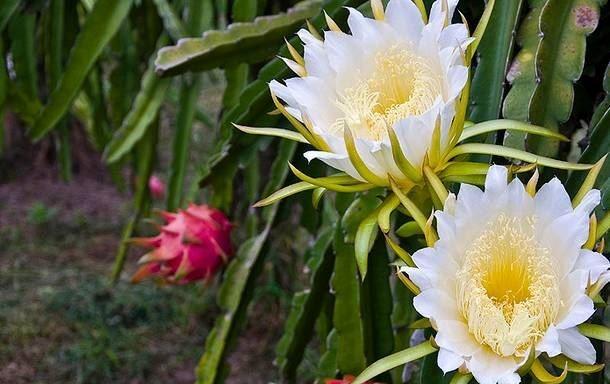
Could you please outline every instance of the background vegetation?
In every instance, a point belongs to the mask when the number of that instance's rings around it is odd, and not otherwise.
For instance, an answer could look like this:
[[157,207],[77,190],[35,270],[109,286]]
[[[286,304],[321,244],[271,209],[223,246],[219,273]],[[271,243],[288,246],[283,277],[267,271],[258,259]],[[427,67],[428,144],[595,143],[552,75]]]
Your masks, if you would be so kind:
[[[192,382],[194,367],[198,383],[246,382],[250,379],[308,382],[340,372],[355,372],[378,358],[408,345],[413,330],[407,327],[416,318],[407,291],[391,277],[390,260],[371,259],[368,277],[360,287],[351,245],[358,223],[379,204],[373,194],[326,196],[315,210],[308,194],[300,194],[272,207],[254,209],[251,204],[293,180],[285,164],[288,160],[303,170],[305,163],[295,143],[241,133],[231,126],[232,122],[254,126],[287,126],[274,111],[267,87],[268,81],[292,76],[277,55],[287,56],[285,37],[300,51],[294,33],[308,21],[318,30],[326,28],[322,8],[344,29],[348,5],[370,14],[370,6],[361,0],[288,1],[274,0],[3,0],[0,4],[0,152],[0,254],[0,379],[9,382]],[[603,0],[498,0],[474,65],[469,120],[480,121],[504,117],[529,121],[557,130],[572,138],[572,143],[560,146],[520,135],[491,135],[485,140],[560,158],[594,163],[610,148],[609,11]],[[171,288],[148,285],[134,287],[123,282],[136,258],[125,240],[153,230],[147,222],[153,207],[173,210],[190,201],[205,202],[223,209],[238,226],[235,235],[238,255],[215,285]],[[410,372],[412,380],[424,383],[441,374],[430,356]],[[152,201],[146,183],[153,172],[168,181],[166,201]],[[473,29],[486,6],[481,0],[461,0],[459,7]],[[610,164],[606,164],[598,180],[604,198],[597,217],[604,217],[610,204]],[[559,174],[574,195],[582,175]],[[322,177],[324,168],[312,162],[308,172]],[[401,245],[413,250],[417,240],[404,237]],[[603,383],[602,374],[585,377],[589,383]],[[362,315],[354,323],[352,307],[362,307]],[[383,379],[398,382],[402,371]],[[600,310],[595,321],[602,322],[607,314]],[[506,164],[506,158],[487,159]]]

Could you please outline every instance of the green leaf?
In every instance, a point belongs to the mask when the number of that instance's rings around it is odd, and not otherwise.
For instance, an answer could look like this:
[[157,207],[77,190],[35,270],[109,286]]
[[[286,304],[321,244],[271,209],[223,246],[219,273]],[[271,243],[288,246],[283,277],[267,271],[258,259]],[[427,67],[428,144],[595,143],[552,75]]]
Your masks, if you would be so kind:
[[514,32],[516,28],[521,8],[522,0],[504,1],[500,0],[495,3],[489,23],[478,48],[478,61],[471,85],[470,102],[472,106],[469,117],[474,123],[496,119],[500,116],[501,105],[504,91],[504,77],[508,70],[510,59],[514,44]]
[[[63,66],[63,54],[64,28],[65,0],[51,0],[49,7],[50,9],[49,16],[47,20],[48,36],[48,48],[48,75],[49,89],[54,89],[60,79]],[[61,175],[65,182],[71,180],[72,168],[72,161],[71,157],[69,128],[65,119],[58,121],[58,139],[56,145],[59,159]]]
[[166,0],[153,0],[153,1],[157,8],[157,12],[162,19],[165,31],[169,34],[173,41],[177,41],[181,38],[188,36],[187,31],[179,17],[176,13],[172,5]]
[[336,375],[337,367],[337,334],[335,329],[332,329],[329,333],[326,339],[326,350],[319,360],[318,370],[320,377],[333,377]]
[[29,133],[30,137],[34,140],[39,140],[55,126],[71,105],[79,90],[87,74],[101,53],[104,47],[116,32],[124,18],[126,17],[131,6],[132,0],[97,0],[92,10],[89,14],[79,35],[72,49],[63,74],[58,85],[51,94],[48,103],[39,115]]
[[[198,101],[199,92],[201,81],[197,76],[190,79],[182,79],[180,90],[179,103],[175,131],[172,144],[172,158],[170,166],[170,173],[168,181],[167,196],[167,210],[172,211],[181,206],[185,175],[188,162],[189,149],[189,145],[192,139],[192,128],[195,115],[196,104]],[[162,99],[164,95],[158,95]]]
[[129,247],[129,241],[133,236],[134,231],[150,199],[148,187],[148,181],[152,173],[155,159],[158,136],[158,119],[148,131],[138,145],[137,150],[137,173],[132,215],[125,226],[122,233],[120,246],[115,257],[111,278],[113,283],[118,282],[125,263]]
[[449,383],[449,376],[444,375],[443,371],[439,368],[438,363],[438,352],[435,352],[424,357],[421,361],[419,370],[417,383],[420,384],[434,383],[437,384],[445,384]]
[[[604,81],[604,88],[606,92],[606,97],[599,105],[594,113],[594,117],[591,122],[590,129],[589,145],[585,148],[578,162],[592,163],[598,161],[610,152],[610,63],[606,70]],[[566,185],[567,191],[573,196],[578,192],[587,175],[583,173],[579,173],[573,172],[568,179]],[[604,197],[608,192],[601,187],[610,179],[610,161],[607,160],[601,170],[594,186],[601,189]],[[610,209],[609,205],[603,205],[601,216]],[[603,196],[601,200],[605,200]]]
[[11,17],[17,9],[20,3],[20,0],[3,0],[0,4],[0,33],[2,33],[7,24]]
[[418,345],[393,354],[377,361],[364,370],[356,379],[352,384],[362,384],[382,373],[390,370],[394,368],[416,360],[437,351],[437,348],[433,346],[430,341],[427,341]]
[[[242,92],[237,103],[222,116],[217,144],[205,163],[201,167],[198,172],[200,183],[204,184],[214,168],[220,166],[222,160],[234,153],[238,153],[251,146],[253,138],[248,135],[233,136],[235,130],[232,124],[237,123],[245,125],[251,125],[270,109],[270,95],[268,84],[272,79],[278,79],[288,76],[290,72],[288,68],[280,59],[276,58],[265,65],[259,72],[257,80],[249,84]],[[361,4],[361,0],[326,0],[324,4],[324,10],[334,18],[341,12],[346,13],[342,6],[357,6]],[[320,14],[311,20],[311,24],[317,28],[321,28],[325,23],[324,16]],[[300,46],[298,38],[294,37],[288,41],[294,46]],[[285,46],[280,50],[279,55],[286,56],[290,53]]]
[[[222,313],[216,320],[214,327],[208,335],[204,353],[200,360],[196,371],[198,384],[213,384],[217,382],[227,353],[231,343],[239,331],[239,319],[243,317],[249,301],[252,295],[253,285],[264,260],[264,254],[262,250],[276,216],[278,205],[272,205],[263,211],[264,228],[259,234],[243,243],[234,259],[230,264],[225,274],[225,278],[218,294],[218,304]],[[271,170],[271,176],[266,188],[275,189],[285,181],[288,171],[285,165],[286,161],[294,155],[296,147],[294,142],[285,141],[280,144],[280,149]]]
[[[586,37],[594,31],[599,22],[600,6],[603,0],[548,0],[541,12],[539,22],[539,30],[541,37],[536,54],[536,77],[541,80],[536,84],[529,108],[530,122],[559,131],[559,124],[566,122],[571,115],[574,98],[573,84],[580,78],[584,67],[586,46]],[[556,156],[558,149],[558,143],[536,137],[529,137],[527,148],[545,156]]]
[[36,23],[37,21],[35,13],[24,12],[13,17],[9,24],[9,35],[11,43],[11,50],[14,70],[16,77],[15,82],[24,92],[30,99],[38,99],[37,41],[36,36]]
[[370,210],[357,209],[365,200],[357,199],[346,212],[335,232],[334,244],[335,258],[334,274],[331,282],[335,296],[333,322],[337,335],[337,367],[344,374],[353,374],[361,371],[366,365],[364,338],[364,331],[360,309],[360,287],[353,245],[346,242],[346,234],[354,236],[356,228],[359,224],[362,217]]
[[[503,106],[503,114],[505,118],[514,120],[529,121],[529,110],[530,102],[536,86],[536,80],[535,57],[537,48],[540,40],[538,22],[542,8],[547,0],[537,0],[529,2],[531,8],[521,24],[518,32],[516,41],[520,48],[507,73],[506,78],[511,86],[505,98]],[[525,149],[525,139],[526,135],[518,132],[505,135],[504,144],[513,148],[521,149]]]
[[145,133],[147,128],[155,117],[163,101],[170,82],[168,79],[161,79],[156,76],[152,68],[149,68],[143,76],[140,90],[135,98],[132,108],[123,121],[120,128],[114,133],[112,139],[107,145],[104,151],[104,158],[107,163],[114,163],[120,159],[133,148],[133,147],[142,137]]
[[166,47],[160,50],[155,64],[157,72],[163,76],[171,76],[190,71],[203,71],[219,67],[225,67],[240,63],[256,63],[272,57],[276,53],[278,45],[283,41],[284,36],[288,35],[295,31],[305,20],[318,14],[320,10],[321,3],[316,0],[310,0],[300,3],[283,14],[258,17],[252,22],[231,24],[227,30],[221,31],[209,31],[200,38],[181,39],[176,46]]
[[[511,69],[515,81],[505,103],[505,117],[524,120],[558,131],[559,125],[569,118],[572,110],[574,95],[573,83],[580,78],[584,66],[586,42],[586,36],[592,32],[598,24],[600,0],[548,0],[533,2],[533,7],[520,32],[523,47]],[[527,137],[527,148],[545,156],[556,156],[558,149],[558,143],[536,137]],[[523,135],[516,135],[510,146],[519,145],[518,141],[522,140]]]
[[324,301],[324,296],[328,294],[330,277],[332,273],[334,261],[334,254],[328,251],[334,235],[334,226],[323,228],[315,243],[308,251],[307,269],[310,274],[309,290],[296,293],[292,300],[291,309],[284,326],[284,331],[281,338],[276,347],[276,365],[279,367],[283,381],[294,382],[296,378],[296,370],[303,357],[306,346],[313,334],[315,322],[319,315]]
[[[198,98],[202,80],[200,75],[183,76],[181,81],[176,124],[172,145],[172,157],[168,182],[167,199],[167,209],[172,211],[181,206],[183,202],[184,181],[188,164],[189,150],[189,146],[192,139],[192,128],[197,109]],[[188,23],[189,29],[192,33],[201,34],[203,30],[211,27],[211,23],[205,23],[205,13],[212,10],[211,0],[189,0],[189,6]],[[169,14],[171,18],[171,9],[169,9]],[[186,30],[180,33],[186,34]]]
[[5,52],[4,42],[0,38],[0,155],[2,155],[4,151],[5,147],[5,131],[6,133],[5,125],[4,114],[6,107],[6,102],[8,94],[9,78],[8,74],[6,69]]
[[[362,311],[365,322],[365,343],[370,361],[374,361],[389,355],[394,351],[394,334],[391,320],[393,305],[393,301],[390,283],[390,277],[392,273],[388,258],[388,254],[383,237],[379,237],[373,247],[373,256],[369,263],[369,272],[362,286]],[[389,377],[382,377],[380,381],[389,382]]]

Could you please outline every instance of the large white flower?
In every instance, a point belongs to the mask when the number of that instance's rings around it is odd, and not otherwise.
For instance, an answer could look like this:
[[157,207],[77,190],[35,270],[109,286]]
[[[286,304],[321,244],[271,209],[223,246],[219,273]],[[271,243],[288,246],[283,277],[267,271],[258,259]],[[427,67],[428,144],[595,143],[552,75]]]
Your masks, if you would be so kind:
[[[470,40],[465,24],[449,24],[458,0],[437,1],[432,7],[428,23],[425,23],[419,10],[410,0],[390,0],[385,11],[377,9],[376,19],[367,18],[351,7],[348,22],[352,34],[344,33],[337,29],[325,32],[323,42],[304,29],[297,33],[305,46],[302,64],[286,60],[300,76],[286,80],[284,85],[276,81],[270,83],[271,91],[287,104],[288,113],[307,125],[324,145],[325,151],[311,151],[304,154],[308,160],[319,159],[359,180],[387,185],[388,175],[399,181],[405,178],[393,158],[388,129],[394,129],[403,153],[414,168],[419,169],[431,145],[435,126],[440,123],[440,138],[441,150],[447,147],[450,126],[455,114],[456,102],[468,79],[468,70],[464,61],[464,52]],[[352,133],[357,151],[366,167],[377,177],[374,181],[359,173],[349,157],[345,140],[345,129]]]
[[576,327],[587,320],[594,313],[594,304],[587,294],[587,288],[608,274],[609,262],[602,254],[582,248],[589,235],[589,216],[600,200],[600,191],[591,190],[576,208],[572,207],[569,196],[557,178],[544,185],[532,198],[518,178],[507,184],[507,169],[492,165],[487,177],[484,192],[472,185],[462,185],[456,199],[450,195],[443,211],[436,212],[439,239],[433,247],[420,250],[412,256],[417,268],[402,268],[422,291],[414,300],[415,309],[430,320],[437,332],[435,340],[439,347],[438,364],[446,372],[466,367],[480,384],[519,383],[520,378],[516,371],[528,359],[533,347],[536,355],[546,352],[550,357],[562,354],[580,363],[591,364],[595,363],[595,351],[591,343]]

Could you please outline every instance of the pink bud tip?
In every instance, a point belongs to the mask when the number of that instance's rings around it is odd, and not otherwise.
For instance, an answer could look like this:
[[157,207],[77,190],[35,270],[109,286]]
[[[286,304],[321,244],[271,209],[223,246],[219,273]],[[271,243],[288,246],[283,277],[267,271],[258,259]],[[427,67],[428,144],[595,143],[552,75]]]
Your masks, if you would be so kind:
[[165,185],[163,181],[158,177],[156,175],[152,175],[149,179],[148,182],[148,186],[151,194],[153,198],[157,199],[161,199],[164,197],[165,193]]

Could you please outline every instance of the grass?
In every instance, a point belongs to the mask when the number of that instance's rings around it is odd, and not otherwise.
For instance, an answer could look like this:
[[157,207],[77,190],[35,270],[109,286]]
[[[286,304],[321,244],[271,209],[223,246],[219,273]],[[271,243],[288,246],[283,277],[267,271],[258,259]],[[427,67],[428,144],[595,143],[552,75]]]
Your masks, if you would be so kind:
[[206,335],[215,314],[214,289],[200,284],[176,287],[163,287],[150,282],[135,286],[123,281],[113,288],[107,281],[108,270],[117,242],[117,228],[104,220],[85,219],[79,214],[65,216],[63,209],[36,201],[24,207],[24,219],[14,226],[0,227],[0,241],[3,245],[0,262],[0,382],[23,383],[187,383],[193,381],[193,368],[198,358]]

